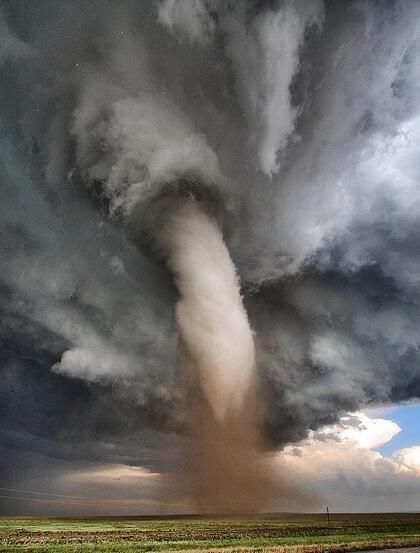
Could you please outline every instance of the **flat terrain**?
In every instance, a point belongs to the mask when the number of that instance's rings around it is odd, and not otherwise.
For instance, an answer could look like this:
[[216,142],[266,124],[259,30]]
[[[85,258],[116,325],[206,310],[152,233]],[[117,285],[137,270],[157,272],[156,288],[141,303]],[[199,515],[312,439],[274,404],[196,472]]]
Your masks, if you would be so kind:
[[78,552],[107,553],[123,553],[155,551],[229,550],[229,552],[247,553],[257,551],[283,553],[317,553],[420,546],[420,514],[333,514],[329,524],[325,515],[284,515],[247,519],[225,518],[178,518],[170,519],[112,518],[92,519],[12,518],[0,517],[0,552],[23,551],[41,553],[74,553]]

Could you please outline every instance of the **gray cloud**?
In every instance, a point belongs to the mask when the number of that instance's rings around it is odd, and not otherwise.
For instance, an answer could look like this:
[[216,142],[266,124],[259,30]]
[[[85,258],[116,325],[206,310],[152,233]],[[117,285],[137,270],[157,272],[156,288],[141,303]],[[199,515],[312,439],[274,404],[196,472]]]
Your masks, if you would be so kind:
[[0,65],[4,65],[8,62],[15,62],[22,58],[24,58],[31,55],[31,49],[24,41],[20,40],[9,26],[7,19],[2,9],[0,7]]

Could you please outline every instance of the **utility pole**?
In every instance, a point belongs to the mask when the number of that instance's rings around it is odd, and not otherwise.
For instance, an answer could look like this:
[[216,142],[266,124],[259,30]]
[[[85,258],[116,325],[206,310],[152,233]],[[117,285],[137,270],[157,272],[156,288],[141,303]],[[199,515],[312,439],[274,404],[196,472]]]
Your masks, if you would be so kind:
[[327,519],[329,525],[330,522],[330,516],[329,507],[327,506],[326,510],[327,514]]

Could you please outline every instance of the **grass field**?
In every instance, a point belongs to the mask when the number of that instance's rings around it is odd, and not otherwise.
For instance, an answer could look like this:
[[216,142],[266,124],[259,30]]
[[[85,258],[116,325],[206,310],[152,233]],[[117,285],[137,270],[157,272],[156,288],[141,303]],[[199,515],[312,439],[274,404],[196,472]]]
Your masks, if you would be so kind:
[[366,549],[405,546],[420,546],[420,514],[361,514],[355,515],[333,514],[329,524],[324,515],[288,515],[264,517],[249,519],[218,519],[184,518],[147,520],[139,518],[108,518],[98,519],[0,518],[0,551],[9,553],[17,551],[55,553],[91,552],[96,553],[124,553],[154,551],[180,551],[229,549],[229,553],[236,552],[244,553],[258,551],[283,553],[315,553],[362,550]]

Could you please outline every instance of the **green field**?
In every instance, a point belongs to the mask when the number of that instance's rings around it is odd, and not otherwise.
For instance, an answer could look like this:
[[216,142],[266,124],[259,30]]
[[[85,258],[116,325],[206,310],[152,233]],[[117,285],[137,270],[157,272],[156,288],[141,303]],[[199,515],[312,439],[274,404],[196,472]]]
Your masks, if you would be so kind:
[[59,553],[93,552],[97,553],[163,551],[217,550],[229,548],[230,552],[249,552],[254,551],[296,553],[313,553],[346,551],[403,546],[420,546],[420,514],[360,514],[356,515],[333,514],[329,524],[324,515],[284,515],[247,519],[225,518],[177,518],[171,519],[113,518],[91,519],[12,518],[0,517],[0,551],[9,552],[17,551]]

